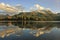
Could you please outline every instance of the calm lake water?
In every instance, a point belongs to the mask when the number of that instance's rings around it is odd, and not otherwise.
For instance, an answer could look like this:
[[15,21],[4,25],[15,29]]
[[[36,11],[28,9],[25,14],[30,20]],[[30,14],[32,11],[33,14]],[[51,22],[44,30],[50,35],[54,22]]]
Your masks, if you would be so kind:
[[25,22],[0,22],[0,40],[60,40],[60,22],[29,22],[23,21]]

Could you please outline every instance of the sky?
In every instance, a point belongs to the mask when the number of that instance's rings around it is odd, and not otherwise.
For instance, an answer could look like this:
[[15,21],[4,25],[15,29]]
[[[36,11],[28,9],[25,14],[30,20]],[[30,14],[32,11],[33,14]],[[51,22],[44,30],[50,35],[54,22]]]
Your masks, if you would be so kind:
[[12,6],[16,6],[18,4],[23,5],[21,6],[25,7],[26,11],[27,10],[31,9],[29,8],[32,7],[36,4],[40,4],[39,5],[44,7],[45,8],[49,8],[54,12],[60,12],[60,0],[0,0],[0,3],[3,3],[8,4]]

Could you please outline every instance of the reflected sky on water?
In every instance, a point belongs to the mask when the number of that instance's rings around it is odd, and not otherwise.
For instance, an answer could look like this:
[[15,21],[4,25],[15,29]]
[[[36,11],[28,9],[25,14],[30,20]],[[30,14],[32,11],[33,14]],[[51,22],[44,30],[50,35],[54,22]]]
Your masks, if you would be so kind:
[[0,24],[0,40],[60,40],[60,24],[59,26],[60,23],[56,22],[4,22],[6,23],[2,22]]

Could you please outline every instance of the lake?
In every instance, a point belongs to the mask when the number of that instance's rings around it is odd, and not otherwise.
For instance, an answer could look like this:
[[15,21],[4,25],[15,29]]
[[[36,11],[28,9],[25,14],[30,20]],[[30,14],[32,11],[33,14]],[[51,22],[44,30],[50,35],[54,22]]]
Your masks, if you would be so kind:
[[36,21],[32,22],[31,21],[29,22],[25,21],[19,22],[14,22],[8,21],[10,22],[0,22],[0,40],[60,40],[60,22],[38,22],[40,21],[36,22],[38,21],[34,22]]

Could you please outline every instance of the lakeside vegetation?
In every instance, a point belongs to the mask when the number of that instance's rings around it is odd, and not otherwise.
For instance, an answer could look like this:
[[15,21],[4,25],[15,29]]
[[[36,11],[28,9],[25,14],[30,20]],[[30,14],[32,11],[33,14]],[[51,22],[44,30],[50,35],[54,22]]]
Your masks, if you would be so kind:
[[[39,12],[35,11],[29,12],[21,12],[18,14],[11,16],[7,15],[9,14],[5,15],[1,15],[0,17],[0,21],[7,21],[9,25],[10,23],[14,24],[12,25],[18,26],[18,24],[20,28],[26,27],[27,28],[41,28],[46,26],[49,27],[50,27],[55,23],[51,22],[32,22],[35,21],[60,21],[60,15],[56,14],[55,14],[52,12],[48,10],[42,10],[45,12]],[[10,22],[12,21],[16,21],[17,22]],[[28,22],[29,21],[31,22]]]
[[9,14],[5,15],[1,15],[0,17],[0,21],[7,20],[5,21],[10,21],[8,20],[13,21],[60,21],[60,15],[56,14],[55,14],[49,10],[43,10],[43,13],[42,11],[40,12],[35,11],[29,12],[21,12],[18,14],[11,16],[7,15]]

